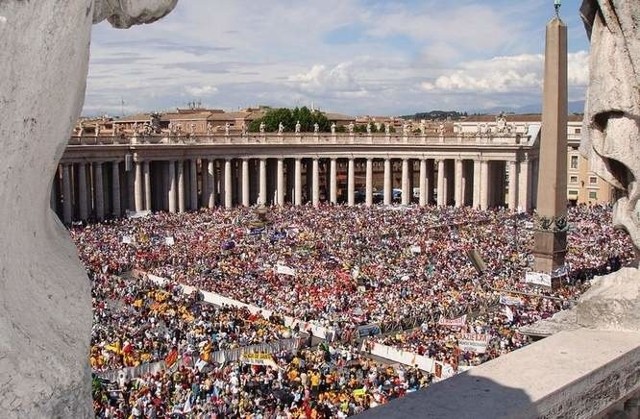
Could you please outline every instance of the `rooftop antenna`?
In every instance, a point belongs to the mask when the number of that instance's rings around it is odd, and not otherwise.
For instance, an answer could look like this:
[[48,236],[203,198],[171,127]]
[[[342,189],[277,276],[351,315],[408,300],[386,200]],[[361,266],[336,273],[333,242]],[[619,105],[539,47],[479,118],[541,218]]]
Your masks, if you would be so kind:
[[557,19],[558,17],[559,19],[559,12],[561,5],[561,0],[554,0],[554,6]]

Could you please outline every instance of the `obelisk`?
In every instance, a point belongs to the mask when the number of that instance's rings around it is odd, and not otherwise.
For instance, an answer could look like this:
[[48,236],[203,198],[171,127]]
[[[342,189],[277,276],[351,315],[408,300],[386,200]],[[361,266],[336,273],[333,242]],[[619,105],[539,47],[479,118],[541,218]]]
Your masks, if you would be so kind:
[[535,244],[533,254],[535,258],[535,271],[550,274],[555,270],[564,265],[566,252],[567,162],[567,115],[568,111],[567,96],[567,27],[558,16],[559,2],[556,0],[556,16],[546,25],[546,39],[543,90],[542,127],[539,154],[539,169],[537,191],[537,228],[534,234]]

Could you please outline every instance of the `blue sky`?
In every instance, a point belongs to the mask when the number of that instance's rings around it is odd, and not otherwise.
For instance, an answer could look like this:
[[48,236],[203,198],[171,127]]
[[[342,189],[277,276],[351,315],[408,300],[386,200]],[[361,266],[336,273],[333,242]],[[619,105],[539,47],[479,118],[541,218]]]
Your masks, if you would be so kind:
[[[466,0],[444,1],[420,0],[312,0],[305,2],[286,0],[258,2],[247,0],[179,0],[176,9],[161,21],[127,30],[117,30],[104,23],[94,26],[84,115],[108,114],[113,116],[141,111],[168,110],[186,106],[189,101],[199,101],[205,106],[231,111],[255,105],[288,106],[314,106],[322,110],[357,115],[399,115],[435,109],[474,111],[515,108],[540,103],[545,24],[553,15],[553,0]],[[578,12],[581,0],[563,0],[561,16],[569,28],[569,100],[582,100],[588,75],[588,43]]]

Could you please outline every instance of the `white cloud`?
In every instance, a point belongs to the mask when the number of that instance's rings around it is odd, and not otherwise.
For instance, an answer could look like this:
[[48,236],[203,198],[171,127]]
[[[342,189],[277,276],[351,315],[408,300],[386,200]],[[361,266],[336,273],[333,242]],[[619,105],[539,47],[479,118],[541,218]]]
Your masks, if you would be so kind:
[[[486,60],[476,60],[463,63],[461,68],[450,73],[441,75],[432,81],[425,81],[421,83],[421,88],[426,91],[494,92],[502,93],[538,90],[542,88],[544,58],[543,54],[520,54],[522,55],[496,57]],[[568,55],[568,82],[571,87],[580,87],[585,86],[588,80],[588,54],[585,50]]]
[[199,87],[191,86],[185,88],[186,94],[197,97],[209,96],[214,94],[218,92],[218,90],[216,87],[209,85]]
[[361,97],[366,94],[366,90],[357,82],[352,63],[340,63],[330,69],[323,65],[313,65],[311,69],[307,72],[294,75],[289,77],[288,80],[296,85],[301,89],[313,93],[322,93],[335,92],[343,95],[343,97]]

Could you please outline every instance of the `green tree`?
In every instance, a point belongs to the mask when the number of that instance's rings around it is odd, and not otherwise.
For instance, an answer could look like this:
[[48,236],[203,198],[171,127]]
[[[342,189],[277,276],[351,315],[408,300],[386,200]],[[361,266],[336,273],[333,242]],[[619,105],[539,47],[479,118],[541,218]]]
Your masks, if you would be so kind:
[[330,123],[326,117],[322,112],[318,111],[311,112],[305,105],[301,108],[297,107],[293,109],[283,108],[269,109],[263,117],[255,120],[250,123],[248,128],[250,132],[258,132],[260,124],[264,122],[266,132],[277,132],[280,122],[285,126],[285,132],[294,132],[297,121],[301,126],[301,132],[314,132],[314,123],[318,123],[320,132],[326,132],[330,131]]

